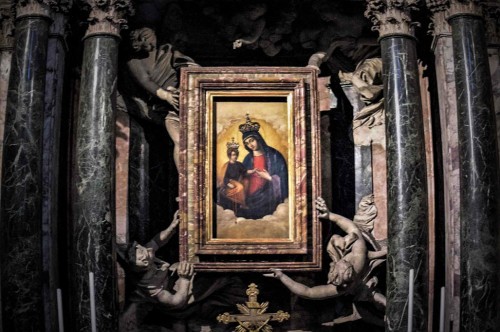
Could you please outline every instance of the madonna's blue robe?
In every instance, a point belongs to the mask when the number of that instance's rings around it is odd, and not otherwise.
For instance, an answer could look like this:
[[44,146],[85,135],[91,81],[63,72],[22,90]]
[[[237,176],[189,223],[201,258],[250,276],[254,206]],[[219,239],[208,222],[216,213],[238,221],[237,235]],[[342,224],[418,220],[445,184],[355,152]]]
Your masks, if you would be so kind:
[[[263,187],[251,195],[246,195],[246,204],[248,209],[239,210],[237,216],[249,219],[259,219],[267,215],[271,215],[275,211],[277,206],[285,200],[288,196],[288,175],[286,161],[280,152],[273,148],[268,146],[261,137],[261,143],[263,146],[266,169],[272,178],[272,181],[267,181]],[[251,151],[243,160],[243,164],[246,169],[250,170],[254,168],[253,160],[254,158]]]

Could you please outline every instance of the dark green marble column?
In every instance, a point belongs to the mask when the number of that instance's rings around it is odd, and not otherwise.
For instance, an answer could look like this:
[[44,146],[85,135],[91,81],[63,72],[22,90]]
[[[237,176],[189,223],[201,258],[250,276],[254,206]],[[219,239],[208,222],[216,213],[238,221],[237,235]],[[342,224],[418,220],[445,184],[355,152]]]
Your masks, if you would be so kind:
[[461,204],[460,208],[461,230],[461,296],[460,321],[461,331],[500,331],[499,321],[500,310],[496,298],[499,287],[498,275],[499,271],[498,260],[498,226],[500,222],[498,212],[498,169],[496,143],[496,131],[491,80],[485,36],[484,23],[482,17],[465,12],[453,15],[448,19],[452,29],[452,33],[455,68],[457,104],[458,114],[458,137],[460,165],[460,184]]
[[50,19],[48,6],[34,1],[17,6],[17,18],[15,24],[15,40],[7,99],[3,160],[2,190],[0,231],[2,315],[4,331],[32,331],[43,329],[44,322],[42,247],[42,137],[47,46]]
[[[410,12],[418,9],[418,1],[396,0],[388,0],[381,2],[377,0],[367,0],[366,17],[372,21],[375,29],[379,31],[382,56],[386,121],[387,191],[387,228],[388,234],[386,331],[427,331],[428,322],[428,201],[425,142],[416,47]],[[414,270],[414,293],[411,298],[409,288],[410,270]],[[413,300],[413,314],[409,315],[409,301]]]
[[386,118],[388,209],[388,241],[387,278],[387,314],[386,331],[407,331],[408,322],[409,274],[410,269],[415,269],[414,292],[413,331],[427,331],[427,305],[428,299],[427,278],[428,213],[426,172],[423,121],[416,51],[416,41],[408,35],[394,35],[384,37],[380,40],[382,53]]
[[47,55],[47,66],[43,138],[43,161],[42,172],[43,176],[42,205],[42,232],[44,273],[47,280],[44,284],[46,331],[54,331],[58,330],[57,301],[56,292],[59,287],[58,236],[59,182],[60,176],[59,171],[60,137],[63,91],[64,93],[64,74],[66,50],[65,45],[65,37],[67,18],[62,12],[52,13],[52,23],[50,27]]
[[89,273],[94,273],[96,327],[98,331],[115,331],[117,327],[116,303],[117,299],[115,255],[114,164],[114,155],[115,143],[114,139],[116,87],[118,46],[119,40],[116,36],[106,35],[93,35],[85,38],[80,91],[80,97],[77,121],[72,196],[73,227],[72,252],[73,261],[72,286],[72,318],[76,325],[73,331],[91,331],[91,313],[89,285]]
[[120,25],[126,22],[124,16],[132,13],[131,1],[106,2],[87,0],[91,10],[88,20],[90,22],[84,39],[81,83],[77,115],[73,163],[71,207],[72,216],[71,247],[72,267],[70,297],[71,331],[118,331],[118,302],[117,289],[115,214],[115,131],[116,93],[118,49],[120,37]]

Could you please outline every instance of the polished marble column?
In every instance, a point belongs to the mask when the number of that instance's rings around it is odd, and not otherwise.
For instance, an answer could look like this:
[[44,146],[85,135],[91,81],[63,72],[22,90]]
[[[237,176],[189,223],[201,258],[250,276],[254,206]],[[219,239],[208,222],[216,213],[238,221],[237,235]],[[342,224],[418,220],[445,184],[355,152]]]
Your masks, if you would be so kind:
[[[10,3],[2,3],[0,6],[0,17],[2,18],[0,21],[0,31],[3,31],[0,35],[0,160],[2,160],[3,150],[3,143],[5,119],[9,78],[14,42],[13,34],[14,32],[14,20],[15,14],[12,10]],[[3,331],[2,326],[2,299],[1,286],[0,288],[0,331]],[[2,163],[0,161],[0,180],[1,178],[1,167]],[[2,268],[0,264],[0,276]]]
[[[428,249],[428,202],[423,121],[416,50],[416,41],[413,37],[410,26],[411,18],[409,12],[417,6],[414,1],[387,1],[381,6],[379,1],[369,1],[366,13],[380,33],[383,67],[386,120],[388,209],[387,299],[386,318],[386,331],[407,331],[410,323],[413,327],[413,331],[427,331],[428,289],[427,285],[428,277],[427,255]],[[415,271],[412,317],[408,318],[409,288],[409,277],[411,268]]]
[[[3,31],[0,35],[0,160],[2,160],[3,144],[5,119],[7,100],[7,96],[12,56],[14,44],[14,20],[15,14],[12,9],[10,3],[0,4],[0,31]],[[0,175],[1,173],[1,162],[0,164]]]
[[15,26],[15,44],[13,52],[6,111],[3,163],[1,214],[0,233],[1,258],[2,316],[4,329],[10,331],[32,331],[44,326],[44,313],[42,247],[42,138],[47,44],[50,20],[49,9],[47,3],[34,1],[18,2]]
[[[115,258],[115,165],[114,161],[115,143],[115,118],[117,63],[120,25],[125,15],[131,11],[131,4],[127,2],[118,4],[104,4],[88,0],[91,10],[89,20],[90,24],[84,39],[84,48],[74,155],[74,172],[72,182],[72,212],[73,218],[71,248],[72,259],[71,312],[74,331],[89,331],[95,328],[98,331],[116,331],[118,327],[117,295],[117,282]],[[95,296],[91,298],[92,288]],[[90,306],[95,302],[95,308]]]
[[54,331],[58,329],[57,320],[57,299],[56,294],[59,287],[58,236],[58,208],[59,200],[58,193],[60,175],[59,170],[60,139],[62,103],[64,87],[64,75],[66,48],[65,37],[67,18],[64,13],[70,9],[66,7],[59,7],[60,12],[52,12],[52,23],[50,27],[47,54],[47,68],[45,94],[45,102],[43,135],[42,196],[42,230],[43,252],[43,271],[48,280],[44,284],[46,331]]
[[444,228],[446,233],[444,246],[446,254],[444,258],[445,262],[445,284],[439,286],[445,286],[446,303],[445,308],[445,331],[459,331],[460,303],[460,266],[459,262],[460,256],[460,175],[458,149],[457,116],[455,77],[451,32],[451,28],[446,20],[446,7],[433,0],[427,0],[427,4],[433,15],[433,40],[432,47],[435,57],[435,71],[439,102],[439,108],[443,162]]
[[495,123],[491,81],[485,36],[484,23],[480,10],[474,2],[466,2],[451,1],[449,21],[452,28],[452,33],[456,80],[458,119],[458,132],[460,167],[460,184],[461,206],[460,212],[461,228],[461,306],[460,321],[461,331],[499,331],[498,319],[500,309],[497,302],[498,278],[498,226],[499,222],[498,205],[498,165]]

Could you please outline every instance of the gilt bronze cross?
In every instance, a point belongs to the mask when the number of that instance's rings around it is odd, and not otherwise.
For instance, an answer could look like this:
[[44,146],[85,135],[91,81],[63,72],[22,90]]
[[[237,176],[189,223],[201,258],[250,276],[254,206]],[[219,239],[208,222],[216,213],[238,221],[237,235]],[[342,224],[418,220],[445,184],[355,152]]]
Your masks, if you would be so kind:
[[290,315],[286,312],[280,310],[275,313],[265,313],[269,307],[269,302],[258,303],[257,296],[259,293],[257,286],[253,283],[249,285],[246,294],[249,296],[245,306],[244,304],[236,304],[236,305],[241,314],[234,314],[232,315],[227,312],[218,316],[217,320],[225,324],[235,322],[240,325],[236,327],[235,332],[271,332],[272,328],[267,322],[274,321],[282,322],[290,318]]

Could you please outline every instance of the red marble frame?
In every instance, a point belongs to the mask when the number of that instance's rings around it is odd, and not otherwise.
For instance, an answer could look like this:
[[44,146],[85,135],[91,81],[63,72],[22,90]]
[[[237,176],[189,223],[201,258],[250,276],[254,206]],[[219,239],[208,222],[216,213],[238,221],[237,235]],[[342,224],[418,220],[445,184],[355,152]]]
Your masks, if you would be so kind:
[[[321,233],[317,213],[313,205],[316,198],[320,196],[319,112],[317,101],[317,72],[310,68],[244,67],[193,67],[181,69],[180,122],[181,129],[180,144],[179,191],[180,203],[180,259],[194,262],[196,270],[213,271],[265,271],[273,267],[279,267],[285,270],[317,270],[321,268]],[[240,91],[252,92],[260,98],[281,91],[291,96],[288,101],[293,109],[293,131],[294,152],[293,169],[289,169],[289,173],[294,171],[294,196],[289,198],[289,203],[293,208],[294,231],[293,238],[286,241],[275,239],[257,239],[232,241],[221,239],[212,240],[207,231],[212,225],[212,216],[207,215],[210,208],[207,196],[207,188],[212,188],[212,167],[208,165],[207,146],[214,130],[209,126],[210,98],[215,93],[230,93],[237,96]]]

